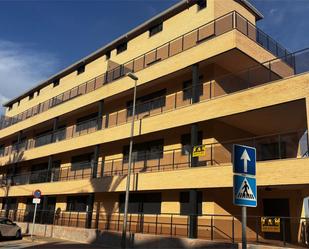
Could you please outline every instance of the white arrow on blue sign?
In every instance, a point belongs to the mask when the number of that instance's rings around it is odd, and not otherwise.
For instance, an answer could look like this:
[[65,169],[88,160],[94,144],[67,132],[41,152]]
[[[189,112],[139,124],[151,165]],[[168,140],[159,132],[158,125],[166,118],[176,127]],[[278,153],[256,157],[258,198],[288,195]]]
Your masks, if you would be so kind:
[[233,195],[234,204],[240,206],[252,207],[256,207],[257,205],[257,194],[256,179],[253,177],[237,175],[234,175],[233,181],[234,181]]
[[256,175],[256,149],[252,147],[241,145],[234,145],[233,152],[233,169],[234,173],[243,174]]

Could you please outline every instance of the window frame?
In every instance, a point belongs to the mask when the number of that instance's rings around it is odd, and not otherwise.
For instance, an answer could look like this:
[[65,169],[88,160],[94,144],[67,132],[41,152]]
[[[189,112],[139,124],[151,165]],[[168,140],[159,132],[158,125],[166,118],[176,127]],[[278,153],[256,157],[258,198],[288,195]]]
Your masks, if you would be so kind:
[[197,4],[196,2],[197,6],[197,10],[200,11],[207,8],[207,0],[197,0]]
[[[87,212],[88,200],[88,196],[86,195],[79,195],[75,196],[67,196],[66,205],[66,212]],[[77,202],[81,200],[85,201],[83,202]],[[83,206],[78,206],[80,205],[85,205]]]
[[79,75],[85,72],[85,66],[87,65],[83,64],[79,66],[76,71],[77,71],[77,75]]
[[117,44],[116,51],[117,55],[122,53],[126,51],[128,46],[128,42],[124,42],[122,43],[118,45]]
[[149,30],[149,38],[152,37],[157,34],[163,31],[163,22],[160,23],[155,25],[154,25],[150,28],[149,28],[148,32]]

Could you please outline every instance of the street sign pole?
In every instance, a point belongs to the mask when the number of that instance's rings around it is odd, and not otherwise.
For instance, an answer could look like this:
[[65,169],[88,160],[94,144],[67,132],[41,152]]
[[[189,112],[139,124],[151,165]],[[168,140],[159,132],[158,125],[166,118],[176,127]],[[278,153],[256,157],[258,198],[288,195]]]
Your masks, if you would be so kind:
[[246,235],[247,219],[247,208],[246,206],[242,206],[242,249],[247,249],[247,240]]
[[33,235],[35,226],[35,222],[37,209],[37,203],[35,203],[35,207],[34,211],[33,222],[31,236],[31,240],[33,240]]
[[233,181],[233,199],[234,205],[241,206],[242,214],[242,249],[247,249],[247,239],[246,235],[247,221],[247,207],[257,207],[257,198],[256,175],[256,150],[255,148],[243,145],[233,145],[233,174],[234,172]]

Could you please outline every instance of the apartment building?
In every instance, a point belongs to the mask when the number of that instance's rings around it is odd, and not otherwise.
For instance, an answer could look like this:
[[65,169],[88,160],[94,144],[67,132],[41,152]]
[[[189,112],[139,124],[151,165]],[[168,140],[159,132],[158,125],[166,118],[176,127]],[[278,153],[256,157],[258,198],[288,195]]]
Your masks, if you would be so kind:
[[[135,120],[132,176],[129,209],[129,228],[130,232],[234,241],[241,239],[240,207],[233,205],[231,156],[233,144],[242,144],[257,147],[257,162],[258,207],[248,209],[248,240],[283,240],[294,243],[303,241],[306,228],[305,218],[309,179],[308,139],[309,75],[308,50],[292,53],[257,27],[256,22],[264,17],[257,9],[245,0],[190,0],[180,2],[86,57],[6,103],[6,114],[1,120],[0,141],[0,163],[2,212],[18,222],[28,222],[32,220],[33,210],[33,191],[40,189],[43,195],[37,218],[38,223],[116,231],[121,230],[124,206],[124,193],[126,185],[131,121]],[[279,233],[268,233],[261,230],[261,219],[265,216],[281,216],[281,228]],[[135,82],[125,75],[131,71],[138,77],[136,116],[132,116],[133,89]],[[192,157],[192,147],[201,144],[206,146],[205,156]]]

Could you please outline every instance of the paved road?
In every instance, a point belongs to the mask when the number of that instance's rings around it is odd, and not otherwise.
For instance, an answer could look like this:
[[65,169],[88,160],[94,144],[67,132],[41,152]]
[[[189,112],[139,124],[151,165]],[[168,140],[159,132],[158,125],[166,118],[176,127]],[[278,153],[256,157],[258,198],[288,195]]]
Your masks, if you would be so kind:
[[0,248],[13,249],[31,248],[36,249],[34,248],[51,249],[56,249],[54,248],[63,249],[108,249],[111,247],[105,247],[103,246],[83,244],[75,242],[67,241],[51,238],[37,238],[32,242],[29,238],[25,238],[22,240],[9,240],[0,242]]

